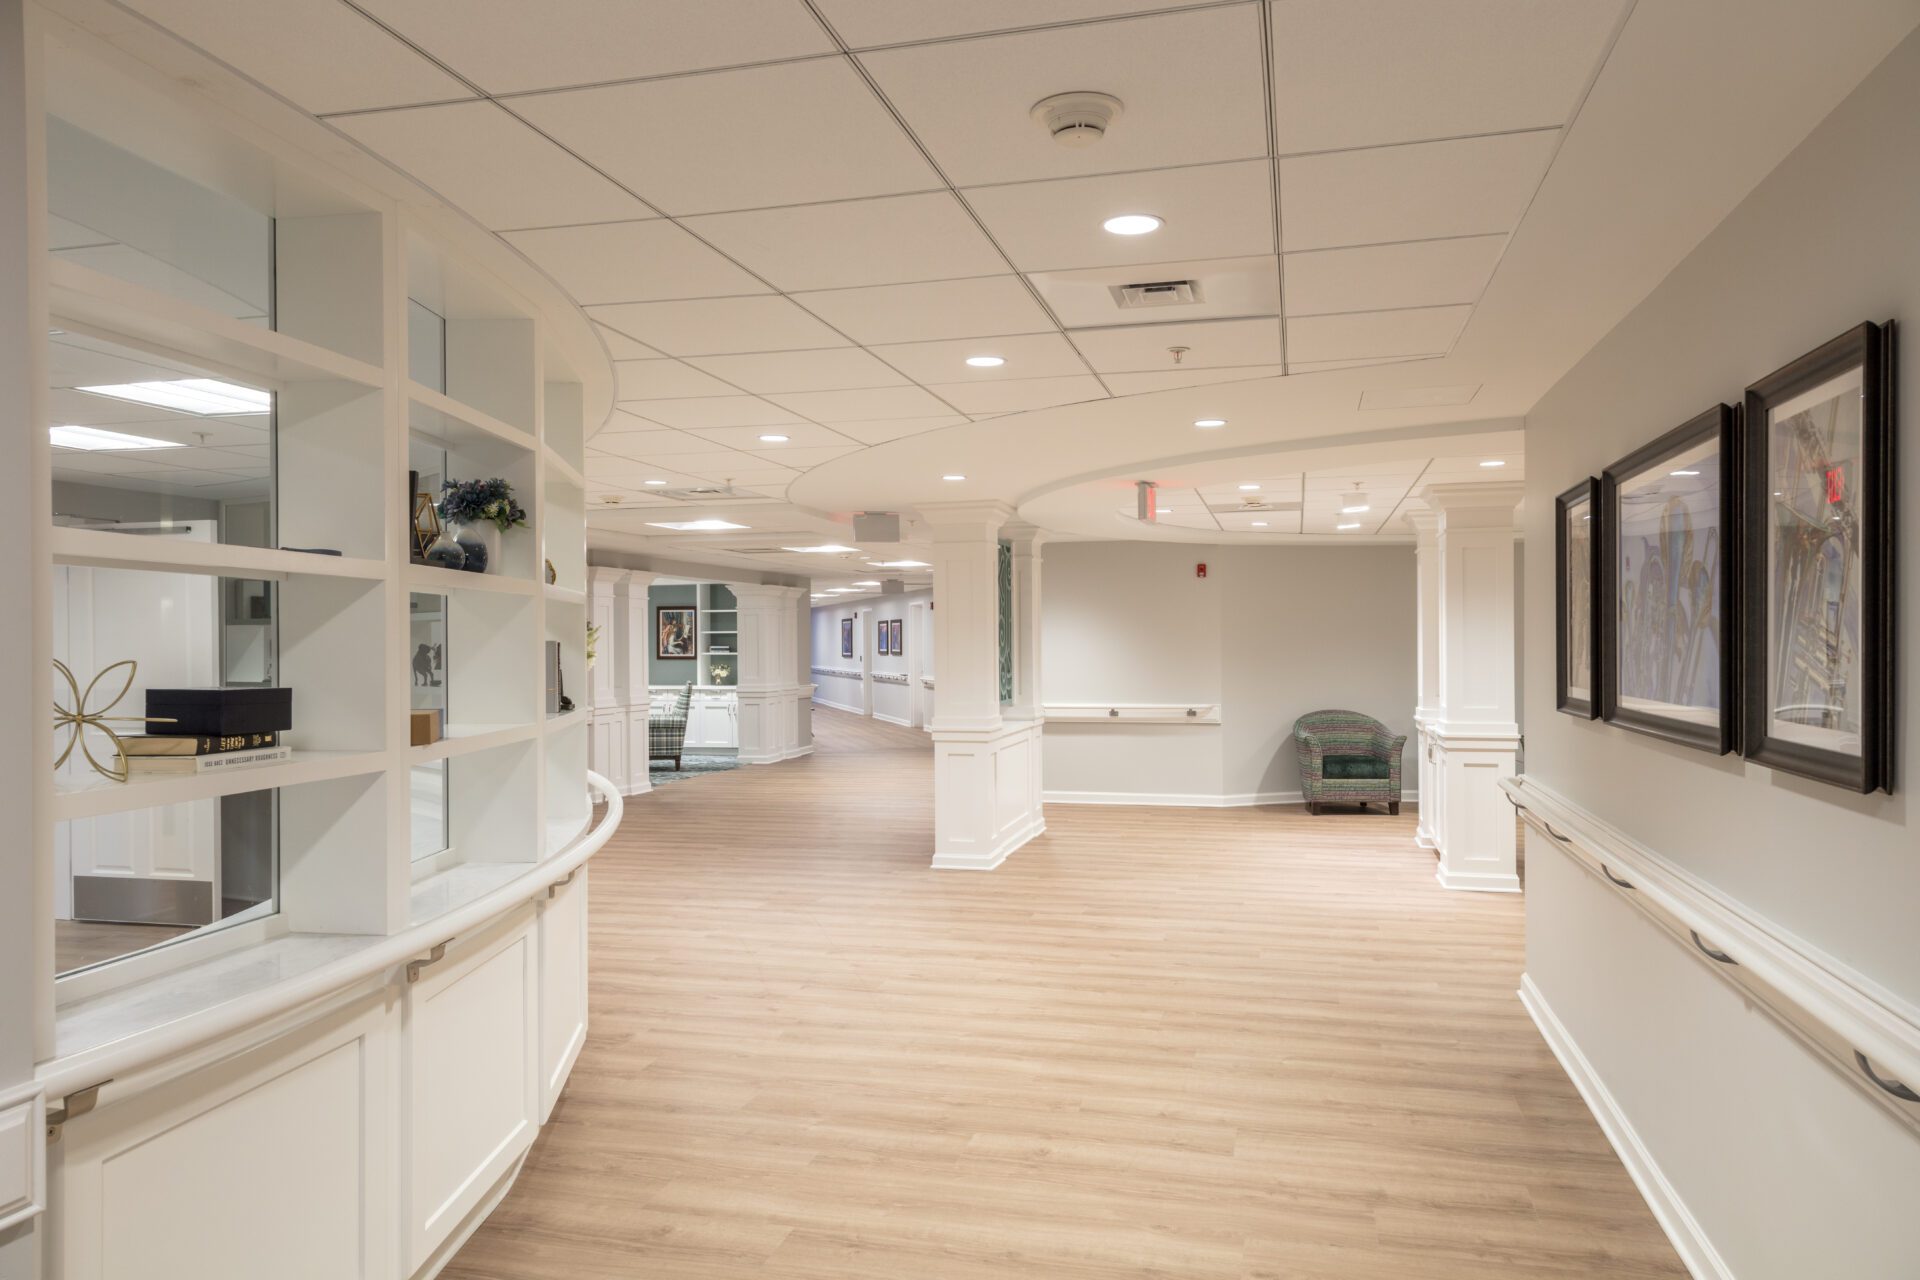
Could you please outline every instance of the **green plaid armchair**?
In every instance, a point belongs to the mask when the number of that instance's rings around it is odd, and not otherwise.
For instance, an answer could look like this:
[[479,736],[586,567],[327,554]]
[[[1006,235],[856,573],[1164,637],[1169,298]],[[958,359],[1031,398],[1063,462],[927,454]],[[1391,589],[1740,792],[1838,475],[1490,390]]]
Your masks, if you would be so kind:
[[691,680],[666,706],[651,708],[649,719],[649,760],[671,759],[676,772],[680,769],[689,716],[692,686]]
[[1403,751],[1407,735],[1393,735],[1383,724],[1363,714],[1344,710],[1321,710],[1297,718],[1294,727],[1304,797],[1309,812],[1317,814],[1324,803],[1385,803],[1390,814],[1398,814],[1400,805]]

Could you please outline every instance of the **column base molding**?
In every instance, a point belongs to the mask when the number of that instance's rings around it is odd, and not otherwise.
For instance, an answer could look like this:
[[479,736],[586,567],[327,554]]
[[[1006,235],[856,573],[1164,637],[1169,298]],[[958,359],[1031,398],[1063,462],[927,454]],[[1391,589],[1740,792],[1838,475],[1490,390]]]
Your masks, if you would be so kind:
[[1436,869],[1436,879],[1442,886],[1451,890],[1477,892],[1520,893],[1522,886],[1516,873],[1450,871],[1444,863]]
[[937,869],[990,870],[1000,865],[1010,854],[1045,830],[1041,788],[1041,721],[1006,721],[994,726],[936,727],[932,730],[935,760],[935,846],[931,865]]

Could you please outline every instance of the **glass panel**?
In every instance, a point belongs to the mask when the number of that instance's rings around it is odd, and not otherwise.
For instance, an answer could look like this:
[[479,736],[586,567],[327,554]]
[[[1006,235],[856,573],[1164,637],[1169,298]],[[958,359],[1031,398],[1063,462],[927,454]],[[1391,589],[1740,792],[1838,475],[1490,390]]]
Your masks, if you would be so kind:
[[[273,732],[202,734],[164,723],[141,723],[150,689],[206,688],[228,684],[272,685],[277,677],[277,596],[274,584],[186,574],[56,565],[53,569],[53,650],[72,673],[75,686],[56,676],[56,704],[103,720],[125,745],[123,759],[102,727],[89,728],[54,774],[60,790],[138,784],[155,778],[270,762],[283,747]],[[56,823],[55,929],[58,972],[68,973],[194,934],[271,914],[277,909],[278,831],[276,792],[264,790]],[[128,782],[115,785],[100,769],[126,768]],[[56,734],[55,750],[65,750],[71,729]]]
[[[436,713],[435,737],[444,723],[447,704],[446,629],[446,597],[414,592],[410,595],[411,709]],[[411,773],[411,854],[415,861],[445,850],[449,844],[448,761],[442,760],[413,766]]]
[[408,299],[408,372],[412,380],[436,391],[446,392],[446,320],[416,300]]
[[48,235],[53,256],[249,323],[272,328],[273,221],[266,213],[162,168],[59,118],[47,119]]
[[49,433],[52,445],[52,510],[55,524],[249,546],[276,545],[274,454],[275,395],[267,389],[216,377],[183,363],[75,333],[56,330],[50,339]]

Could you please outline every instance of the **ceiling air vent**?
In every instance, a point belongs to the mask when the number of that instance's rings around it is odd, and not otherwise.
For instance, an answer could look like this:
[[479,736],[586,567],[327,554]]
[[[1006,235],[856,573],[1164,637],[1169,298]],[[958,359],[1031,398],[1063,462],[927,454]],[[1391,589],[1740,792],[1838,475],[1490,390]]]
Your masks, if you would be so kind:
[[1202,294],[1197,281],[1187,280],[1134,283],[1109,287],[1116,303],[1122,309],[1154,308],[1189,305],[1202,301]]

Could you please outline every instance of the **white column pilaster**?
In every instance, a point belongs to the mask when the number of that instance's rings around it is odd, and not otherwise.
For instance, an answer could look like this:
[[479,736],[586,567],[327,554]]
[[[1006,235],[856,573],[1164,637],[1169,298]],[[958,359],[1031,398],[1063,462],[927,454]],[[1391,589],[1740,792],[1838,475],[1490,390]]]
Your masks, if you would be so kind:
[[1441,802],[1440,791],[1434,780],[1431,727],[1440,719],[1441,703],[1439,672],[1439,585],[1438,514],[1423,508],[1408,511],[1405,518],[1415,532],[1417,648],[1417,693],[1413,719],[1416,783],[1418,796],[1416,842],[1421,848],[1436,849],[1435,827]]
[[1497,784],[1514,773],[1520,740],[1515,715],[1515,624],[1514,514],[1524,488],[1516,483],[1430,486],[1422,495],[1437,517],[1438,676],[1440,703],[1432,728],[1434,784],[1442,797],[1433,834],[1439,853],[1438,879],[1450,889],[1517,892],[1516,832],[1512,809]]
[[615,780],[625,794],[636,795],[651,791],[648,722],[650,714],[649,659],[654,641],[648,592],[657,574],[635,570],[622,570],[612,580],[612,633],[601,635],[597,661],[612,663],[609,675],[613,705],[621,710],[619,726],[608,730],[623,734],[625,777]]
[[799,703],[804,686],[798,681],[797,624],[793,613],[807,594],[805,587],[737,585],[730,587],[736,599],[738,626],[737,680],[739,761],[743,764],[769,764],[793,758],[811,749],[801,743]]
[[[1045,828],[1039,800],[1040,726],[1038,718],[1010,719],[1003,713],[999,683],[999,539],[1012,511],[1001,503],[943,503],[921,506],[920,513],[932,534],[935,648],[940,666],[930,727],[935,746],[935,868],[991,869]],[[1032,564],[1037,599],[1037,563]]]

